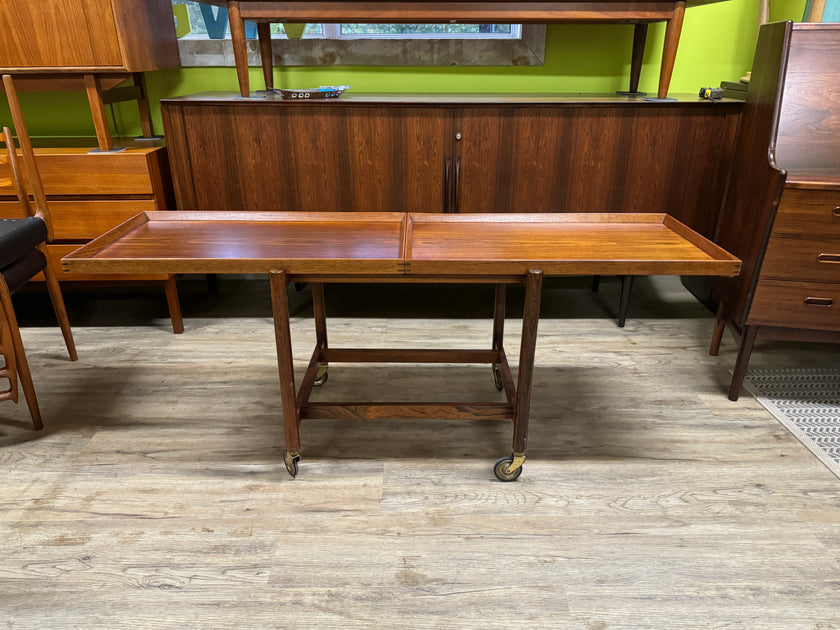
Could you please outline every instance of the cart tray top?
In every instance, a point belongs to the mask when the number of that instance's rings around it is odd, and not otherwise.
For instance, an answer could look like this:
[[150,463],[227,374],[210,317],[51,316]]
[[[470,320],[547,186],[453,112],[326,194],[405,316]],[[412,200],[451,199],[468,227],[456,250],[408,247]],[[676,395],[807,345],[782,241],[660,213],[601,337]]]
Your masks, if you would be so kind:
[[525,275],[532,268],[549,275],[614,274],[643,275],[738,275],[741,261],[666,214],[425,214],[405,213],[143,212],[62,259],[65,270],[81,273],[265,273],[278,269],[295,276],[313,275],[342,277],[387,276],[493,277]]

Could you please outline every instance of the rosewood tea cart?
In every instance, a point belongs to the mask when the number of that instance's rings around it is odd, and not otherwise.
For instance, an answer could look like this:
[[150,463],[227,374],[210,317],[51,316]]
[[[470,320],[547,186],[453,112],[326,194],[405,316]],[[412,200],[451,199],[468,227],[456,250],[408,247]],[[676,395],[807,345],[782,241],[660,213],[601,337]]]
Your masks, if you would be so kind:
[[[390,213],[360,213],[144,212],[62,259],[69,271],[99,273],[269,273],[272,299],[285,434],[284,462],[291,476],[298,475],[301,421],[319,418],[375,419],[423,418],[508,420],[513,422],[512,454],[496,462],[494,473],[502,481],[512,481],[520,475],[526,452],[531,389],[543,277],[554,275],[737,275],[740,261],[669,216],[658,214],[541,214],[469,215]],[[323,284],[336,282],[369,283],[492,283],[496,287],[492,344],[487,350],[463,350],[333,348],[328,345]],[[506,402],[469,403],[457,402],[311,402],[312,387],[326,381],[327,365],[345,362],[491,364],[496,388],[505,393]],[[300,385],[296,387],[293,368],[287,283],[311,282],[317,343]],[[515,380],[503,346],[506,284],[524,283],[526,288],[520,356]]]

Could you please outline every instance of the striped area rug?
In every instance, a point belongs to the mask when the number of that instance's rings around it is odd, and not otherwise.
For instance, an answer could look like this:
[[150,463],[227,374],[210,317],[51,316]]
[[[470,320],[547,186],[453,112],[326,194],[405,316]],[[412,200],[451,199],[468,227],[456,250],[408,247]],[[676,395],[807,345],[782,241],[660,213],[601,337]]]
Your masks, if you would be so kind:
[[784,369],[780,370],[752,370],[748,372],[746,385],[760,403],[831,470],[836,475],[840,478],[840,369]]

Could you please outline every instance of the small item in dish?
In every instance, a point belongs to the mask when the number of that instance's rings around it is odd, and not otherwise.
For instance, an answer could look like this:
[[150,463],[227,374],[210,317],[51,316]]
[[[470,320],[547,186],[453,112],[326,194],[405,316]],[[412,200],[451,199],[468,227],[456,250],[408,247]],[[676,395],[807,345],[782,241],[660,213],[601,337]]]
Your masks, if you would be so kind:
[[347,85],[340,86],[321,86],[317,88],[295,90],[293,89],[280,89],[276,88],[272,91],[279,92],[282,99],[307,100],[320,100],[339,97],[345,91],[351,87]]

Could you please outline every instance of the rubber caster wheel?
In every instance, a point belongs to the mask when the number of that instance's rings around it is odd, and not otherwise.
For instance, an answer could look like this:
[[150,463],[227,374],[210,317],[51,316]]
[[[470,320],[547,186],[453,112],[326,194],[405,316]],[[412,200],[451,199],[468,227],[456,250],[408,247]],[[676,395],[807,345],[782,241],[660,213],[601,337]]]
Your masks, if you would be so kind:
[[510,473],[506,472],[508,468],[514,461],[512,456],[508,456],[497,461],[494,467],[494,474],[500,481],[507,482],[511,482],[516,480],[521,475],[523,467],[521,465],[516,469]]
[[503,382],[501,372],[499,366],[494,364],[492,368],[494,380],[495,388],[499,391],[503,391]]
[[294,478],[296,477],[299,471],[300,454],[292,454],[285,450],[284,449],[283,454],[284,463],[288,473]]
[[328,372],[325,366],[322,372],[318,373],[315,378],[312,385],[318,387],[323,385],[327,382],[328,378]]

